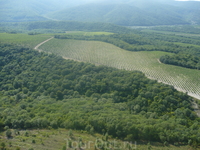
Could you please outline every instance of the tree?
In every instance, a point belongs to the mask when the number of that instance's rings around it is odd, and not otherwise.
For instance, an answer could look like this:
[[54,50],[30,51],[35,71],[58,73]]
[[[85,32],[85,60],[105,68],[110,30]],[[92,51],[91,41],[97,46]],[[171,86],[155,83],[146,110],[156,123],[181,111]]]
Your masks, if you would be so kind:
[[63,98],[63,94],[60,90],[58,91],[57,91],[56,95],[58,100],[62,100]]
[[1,118],[0,120],[0,131],[3,131],[4,123]]
[[6,146],[6,145],[3,141],[1,144],[1,150],[4,150]]
[[12,137],[12,132],[9,128],[8,130],[7,128],[6,135],[8,139]]

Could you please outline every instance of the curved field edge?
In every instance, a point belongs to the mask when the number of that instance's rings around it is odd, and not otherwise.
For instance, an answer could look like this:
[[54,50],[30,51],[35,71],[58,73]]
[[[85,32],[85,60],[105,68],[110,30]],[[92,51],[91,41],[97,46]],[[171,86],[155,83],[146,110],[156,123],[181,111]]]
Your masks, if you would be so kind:
[[159,63],[158,59],[163,55],[171,53],[154,51],[150,52],[132,52],[121,49],[111,44],[106,43],[97,41],[88,41],[72,40],[68,40],[52,39],[51,42],[47,42],[40,46],[39,49],[59,55],[67,59],[73,59],[79,61],[88,62],[93,63],[97,65],[104,65],[120,69],[131,70],[137,70],[143,72],[147,77],[169,85],[173,86],[178,90],[183,92],[187,92],[191,96],[200,99],[200,71],[196,70],[190,69]]

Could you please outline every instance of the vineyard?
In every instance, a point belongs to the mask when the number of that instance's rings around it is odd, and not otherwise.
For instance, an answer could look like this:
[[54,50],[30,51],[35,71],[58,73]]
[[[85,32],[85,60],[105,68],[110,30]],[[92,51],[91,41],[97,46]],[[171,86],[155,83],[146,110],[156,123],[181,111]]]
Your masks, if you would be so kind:
[[68,40],[52,39],[51,42],[47,42],[40,46],[39,49],[60,55],[67,59],[72,59],[80,61],[93,63],[97,65],[104,65],[121,69],[130,70],[137,70],[143,72],[147,77],[173,86],[180,91],[187,92],[191,96],[196,97],[194,98],[200,99],[200,71],[174,66],[162,64],[157,60],[163,55],[168,53],[164,52],[134,52],[126,51],[115,46],[107,43],[95,41],[88,41]]

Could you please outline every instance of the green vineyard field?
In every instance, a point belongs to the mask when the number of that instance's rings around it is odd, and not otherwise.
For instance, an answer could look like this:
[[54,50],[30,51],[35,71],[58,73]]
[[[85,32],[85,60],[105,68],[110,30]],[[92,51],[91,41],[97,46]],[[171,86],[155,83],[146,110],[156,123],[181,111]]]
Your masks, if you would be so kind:
[[200,99],[200,71],[196,70],[190,69],[169,65],[162,64],[158,61],[161,56],[167,54],[171,54],[170,53],[154,51],[152,52],[132,52],[121,49],[111,44],[95,41],[66,40],[66,39],[61,40],[59,39],[52,39],[51,42],[46,42],[38,49],[48,52],[56,54],[62,56],[67,59],[71,59],[79,61],[88,62],[98,65],[104,65],[120,69],[131,70],[137,70],[143,72],[149,78],[174,86],[178,90],[183,92],[187,92],[191,96]]

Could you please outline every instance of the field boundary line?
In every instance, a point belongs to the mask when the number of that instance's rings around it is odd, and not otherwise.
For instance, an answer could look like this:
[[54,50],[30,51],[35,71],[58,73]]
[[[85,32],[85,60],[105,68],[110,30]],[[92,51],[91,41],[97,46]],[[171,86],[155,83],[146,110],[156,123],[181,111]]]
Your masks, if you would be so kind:
[[161,59],[157,59],[157,60],[160,64],[164,64],[159,60]]
[[45,43],[53,39],[55,37],[52,37],[40,43],[34,47],[34,49],[40,51],[38,48]]

